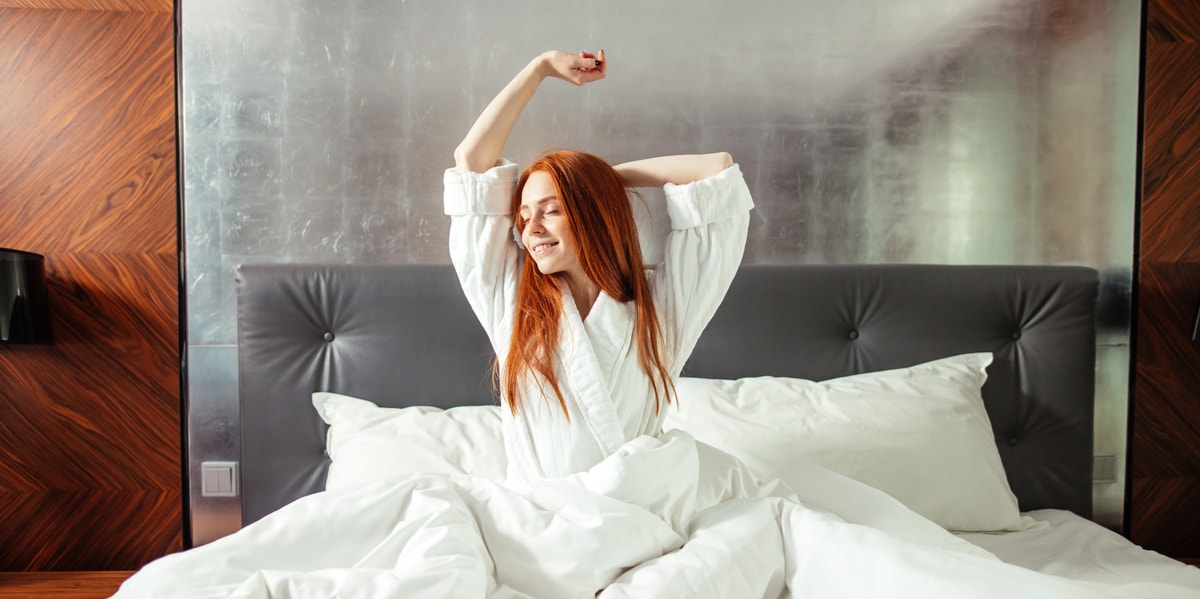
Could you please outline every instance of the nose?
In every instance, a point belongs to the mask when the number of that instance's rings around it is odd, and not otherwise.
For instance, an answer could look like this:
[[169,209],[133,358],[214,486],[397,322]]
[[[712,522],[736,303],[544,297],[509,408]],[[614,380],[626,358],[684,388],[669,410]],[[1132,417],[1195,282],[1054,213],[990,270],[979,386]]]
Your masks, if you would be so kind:
[[539,215],[535,214],[526,220],[525,227],[527,231],[540,232],[543,230],[543,218]]

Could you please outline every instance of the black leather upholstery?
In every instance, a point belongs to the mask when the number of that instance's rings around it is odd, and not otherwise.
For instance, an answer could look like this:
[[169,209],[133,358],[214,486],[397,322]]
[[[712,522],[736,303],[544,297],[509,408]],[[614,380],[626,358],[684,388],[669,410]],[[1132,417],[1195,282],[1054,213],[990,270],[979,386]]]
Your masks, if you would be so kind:
[[453,406],[491,403],[491,345],[468,305],[450,265],[393,266],[264,264],[240,266],[237,272],[239,377],[242,447],[241,476],[243,523],[250,523],[297,498],[323,489],[329,461],[324,453],[326,427],[312,407],[311,393],[320,390],[338,392],[386,406],[417,405]]
[[[687,376],[726,378],[760,375],[792,376],[819,380],[855,373],[907,366],[940,357],[975,351],[995,352],[984,394],[1002,459],[1022,510],[1055,507],[1090,516],[1097,272],[1083,267],[999,266],[843,265],[835,266],[744,266],[684,370]],[[238,274],[239,370],[241,397],[243,523],[249,523],[299,497],[322,489],[328,462],[324,455],[324,426],[310,404],[311,391],[337,391],[388,406],[490,404],[490,345],[471,312],[449,265],[370,266],[273,264],[240,266]]]

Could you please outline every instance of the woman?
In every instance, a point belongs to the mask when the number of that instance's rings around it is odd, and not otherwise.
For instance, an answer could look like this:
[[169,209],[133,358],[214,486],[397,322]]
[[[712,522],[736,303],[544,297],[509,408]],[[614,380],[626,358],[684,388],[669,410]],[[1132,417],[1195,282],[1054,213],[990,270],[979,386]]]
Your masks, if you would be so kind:
[[[611,166],[593,155],[568,151],[544,155],[518,176],[517,166],[499,158],[513,125],[543,80],[552,76],[581,86],[604,78],[608,64],[602,49],[598,54],[551,51],[534,58],[489,104],[454,153],[456,166],[445,173],[445,210],[452,218],[449,250],[467,297],[490,338],[498,357],[497,373],[505,421],[510,481],[562,476],[586,470],[638,435],[659,435],[676,378],[697,339],[723,297],[741,259],[752,201],[740,172],[727,153],[659,157]],[[664,261],[652,271],[645,271],[628,193],[630,187],[665,186],[672,231],[667,238]]]

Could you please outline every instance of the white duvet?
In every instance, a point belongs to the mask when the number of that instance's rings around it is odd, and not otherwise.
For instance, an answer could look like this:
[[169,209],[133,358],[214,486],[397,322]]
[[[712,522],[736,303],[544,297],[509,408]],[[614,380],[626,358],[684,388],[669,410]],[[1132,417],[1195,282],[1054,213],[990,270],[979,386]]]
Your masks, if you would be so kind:
[[[115,597],[334,597],[357,598],[408,597],[636,597],[641,598],[864,597],[1026,597],[1196,597],[1196,592],[1152,583],[1118,586],[1076,582],[1008,565],[899,506],[880,493],[814,466],[796,465],[788,472],[792,484],[755,482],[735,460],[676,431],[657,437],[638,437],[586,472],[511,488],[480,477],[428,474],[403,476],[350,490],[309,495],[220,541],[152,562],[125,583]],[[844,512],[845,520],[817,507]]]

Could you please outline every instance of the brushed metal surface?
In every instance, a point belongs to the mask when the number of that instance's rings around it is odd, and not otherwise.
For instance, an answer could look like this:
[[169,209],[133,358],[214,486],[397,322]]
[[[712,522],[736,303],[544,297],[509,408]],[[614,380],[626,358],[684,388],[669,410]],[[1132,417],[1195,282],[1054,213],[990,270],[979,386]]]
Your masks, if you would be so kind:
[[[1137,141],[1140,3],[1123,0],[897,0],[829,0],[754,2],[666,0],[652,3],[323,0],[182,0],[181,67],[189,348],[236,344],[232,268],[243,261],[313,261],[359,263],[445,263],[448,221],[441,213],[441,175],[456,144],[488,101],[530,57],[545,49],[606,49],[612,68],[607,80],[582,89],[548,80],[522,117],[504,153],[519,163],[558,146],[590,150],[614,162],[666,153],[728,150],[741,165],[756,200],[746,258],[747,263],[1082,264],[1100,269],[1110,293],[1099,339],[1097,449],[1124,455]],[[1115,529],[1122,523],[1124,471],[1116,484],[1096,490],[1096,519]],[[665,227],[660,193],[647,192],[644,218],[651,260],[662,249],[653,232]],[[193,361],[188,376],[210,382],[230,374]],[[194,396],[191,409],[213,414],[219,409]]]
[[234,532],[241,527],[241,503],[239,497],[217,497],[203,495],[202,463],[208,462],[239,461],[241,449],[237,387],[237,346],[189,346],[188,351],[188,392],[190,401],[188,438],[189,453],[188,457],[190,517],[194,545],[202,545]]

